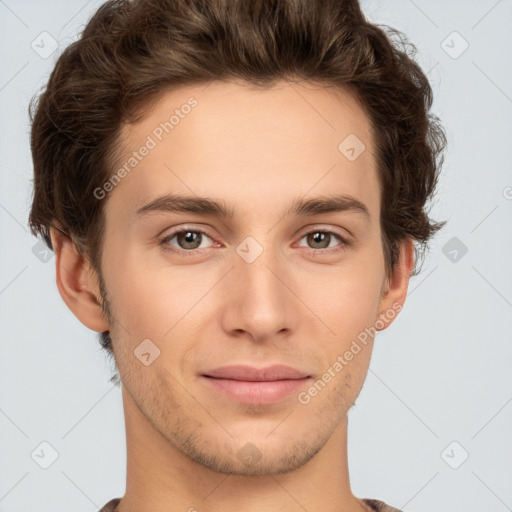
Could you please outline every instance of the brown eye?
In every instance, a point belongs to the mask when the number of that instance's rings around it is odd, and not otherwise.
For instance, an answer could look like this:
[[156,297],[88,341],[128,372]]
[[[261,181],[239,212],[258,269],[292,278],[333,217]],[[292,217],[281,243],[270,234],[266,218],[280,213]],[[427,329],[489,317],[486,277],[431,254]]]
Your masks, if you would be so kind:
[[[211,239],[206,233],[200,230],[184,229],[174,231],[174,232],[162,239],[161,243],[165,250],[186,255],[193,255],[198,253],[197,249],[206,249],[208,246],[201,247],[202,243],[207,239]],[[175,244],[170,242],[176,239]]]
[[[315,252],[328,253],[344,250],[350,243],[340,235],[332,231],[326,230],[316,230],[305,234],[301,239],[306,239],[307,246]],[[336,242],[336,238],[340,243],[331,245],[331,242]],[[300,246],[304,248],[304,245]]]
[[193,231],[182,231],[178,233],[177,232],[176,237],[179,247],[183,249],[194,249],[198,248],[201,243],[202,237],[202,233]]
[[329,233],[317,231],[318,232],[313,232],[306,235],[309,244],[312,244],[312,249],[321,249],[329,247],[329,243],[331,239],[331,234]]

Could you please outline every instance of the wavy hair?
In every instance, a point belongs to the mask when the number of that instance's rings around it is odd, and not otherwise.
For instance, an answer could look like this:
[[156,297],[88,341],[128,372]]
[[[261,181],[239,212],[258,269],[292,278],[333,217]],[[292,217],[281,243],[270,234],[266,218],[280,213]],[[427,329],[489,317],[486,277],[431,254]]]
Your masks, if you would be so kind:
[[[101,277],[101,255],[105,221],[102,202],[92,192],[106,182],[114,169],[122,124],[139,121],[149,106],[163,93],[177,87],[216,80],[240,79],[254,86],[268,87],[280,79],[298,79],[351,90],[368,116],[375,136],[376,152],[382,198],[381,218],[382,240],[387,274],[392,271],[397,260],[401,242],[408,236],[415,241],[415,275],[419,272],[418,262],[423,256],[429,240],[446,222],[437,223],[428,218],[427,203],[435,193],[447,138],[438,118],[430,113],[433,97],[428,79],[414,59],[416,48],[398,31],[385,25],[372,24],[364,16],[357,0],[111,0],[103,4],[91,18],[78,39],[67,47],[59,57],[43,92],[30,102],[31,146],[34,168],[34,192],[29,221],[32,234],[43,237],[51,250],[50,226],[55,226],[73,238],[78,249],[87,255]],[[108,331],[100,335],[103,347],[112,349]]]

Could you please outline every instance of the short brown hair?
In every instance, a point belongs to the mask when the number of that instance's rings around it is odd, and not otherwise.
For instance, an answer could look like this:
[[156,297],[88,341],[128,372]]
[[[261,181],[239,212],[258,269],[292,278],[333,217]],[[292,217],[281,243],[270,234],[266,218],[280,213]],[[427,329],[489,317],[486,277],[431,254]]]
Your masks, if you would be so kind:
[[427,78],[413,58],[417,49],[396,29],[367,22],[357,0],[113,0],[102,5],[90,20],[79,38],[63,51],[36,106],[31,102],[29,110],[32,123],[31,145],[34,167],[34,195],[29,221],[33,234],[42,236],[52,250],[49,227],[56,226],[70,235],[101,277],[101,255],[105,221],[102,202],[92,192],[106,182],[113,172],[122,124],[139,121],[146,108],[161,94],[176,87],[215,80],[239,79],[255,86],[267,87],[280,79],[298,79],[347,89],[353,93],[370,119],[374,134],[382,197],[381,220],[383,248],[388,276],[396,263],[401,242],[408,236],[415,241],[416,260],[413,275],[419,272],[417,262],[432,235],[446,223],[431,222],[425,204],[434,195],[447,139],[437,117],[431,114],[432,91]]

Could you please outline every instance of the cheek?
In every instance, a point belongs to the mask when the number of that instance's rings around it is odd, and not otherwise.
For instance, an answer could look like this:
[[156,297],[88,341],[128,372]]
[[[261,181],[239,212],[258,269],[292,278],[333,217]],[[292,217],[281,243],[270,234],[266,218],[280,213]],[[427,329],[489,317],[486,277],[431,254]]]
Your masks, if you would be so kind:
[[[173,333],[181,330],[185,324],[196,323],[200,311],[206,315],[213,314],[212,303],[215,293],[208,298],[203,297],[215,287],[218,294],[223,284],[218,282],[223,273],[213,261],[211,266],[201,265],[195,267],[184,265],[174,266],[155,249],[150,255],[133,249],[119,254],[114,252],[106,259],[105,274],[110,301],[113,306],[115,317],[128,332],[133,344],[139,343],[142,339],[149,338],[165,342]],[[334,338],[344,340],[357,334],[376,320],[384,269],[382,252],[378,242],[372,242],[353,252],[334,264],[297,265],[287,278],[307,307],[306,314],[315,313],[334,333]],[[294,307],[305,308],[299,300]],[[222,293],[223,302],[230,293]],[[222,302],[226,307],[230,303]],[[203,308],[209,308],[208,314]],[[203,298],[207,299],[199,305]]]
[[146,338],[150,339],[161,349],[172,346],[173,353],[181,351],[180,343],[186,343],[187,334],[194,331],[194,322],[210,301],[202,299],[215,284],[218,279],[211,275],[199,275],[197,271],[180,265],[174,267],[162,257],[143,255],[134,251],[130,254],[126,254],[119,260],[111,263],[105,270],[109,272],[107,279],[109,297],[112,307],[114,316],[121,326],[115,331],[123,340],[123,347],[132,351]]
[[118,331],[123,338],[129,339],[131,343],[136,344],[143,338],[161,337],[173,324],[174,313],[177,309],[175,303],[179,298],[169,290],[163,282],[161,272],[160,276],[134,252],[128,252],[117,258],[106,259],[105,269],[104,271],[108,295],[112,306],[114,317],[122,326]]
[[365,328],[373,324],[377,318],[382,282],[384,274],[383,262],[378,257],[378,253],[372,253],[368,250],[368,255],[362,252],[344,264],[342,263],[336,271],[332,271],[327,279],[321,280],[321,285],[303,291],[313,302],[311,306],[325,322],[335,332],[337,337],[345,339],[355,336]]

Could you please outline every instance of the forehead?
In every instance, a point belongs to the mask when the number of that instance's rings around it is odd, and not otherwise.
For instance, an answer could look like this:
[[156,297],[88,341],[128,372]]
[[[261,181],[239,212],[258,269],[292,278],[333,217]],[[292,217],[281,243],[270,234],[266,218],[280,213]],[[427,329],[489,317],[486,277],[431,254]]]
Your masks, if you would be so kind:
[[178,193],[223,199],[228,203],[237,203],[245,214],[254,206],[263,207],[263,203],[276,204],[283,195],[298,197],[308,194],[347,193],[372,204],[379,201],[373,137],[370,122],[355,97],[347,90],[308,83],[299,84],[282,81],[264,89],[233,81],[184,86],[161,95],[138,124],[124,125],[121,134],[121,153],[114,170],[124,167],[127,171],[109,195],[107,208],[114,208],[121,200],[135,210],[159,194]]

